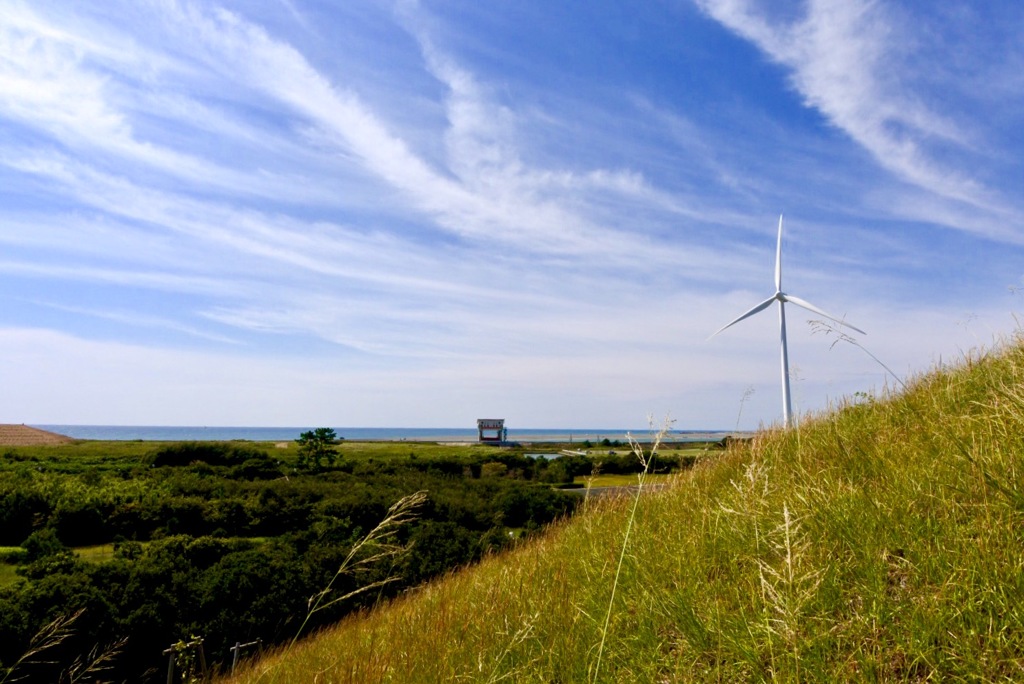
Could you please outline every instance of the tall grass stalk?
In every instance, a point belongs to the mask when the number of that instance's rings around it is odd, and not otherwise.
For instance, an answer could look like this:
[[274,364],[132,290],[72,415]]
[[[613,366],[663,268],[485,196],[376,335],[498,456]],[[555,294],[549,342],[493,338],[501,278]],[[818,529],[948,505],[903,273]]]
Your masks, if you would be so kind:
[[740,421],[744,405],[746,402],[756,391],[754,386],[748,386],[745,390],[740,399],[736,422],[735,430],[739,432]]
[[882,368],[899,384],[902,389],[907,390],[908,388],[904,382],[888,365],[883,362],[873,353],[861,344],[860,341],[850,335],[827,321],[821,320],[812,320],[808,322],[812,330],[812,334],[823,333],[826,337],[835,336],[835,338],[830,346],[831,349],[841,342],[851,345],[859,349]]
[[[38,680],[38,672],[33,672],[33,666],[48,666],[56,670],[57,661],[48,659],[50,653],[75,634],[75,624],[85,612],[83,608],[69,615],[61,615],[45,625],[34,635],[26,651],[0,678],[0,684],[4,684]],[[110,668],[114,659],[123,651],[128,639],[123,638],[113,643],[105,646],[98,644],[87,652],[80,654],[60,671],[55,681],[59,684],[73,684],[80,682],[92,681]]]
[[291,641],[289,647],[293,646],[299,638],[313,615],[338,603],[396,581],[401,578],[394,575],[369,583],[342,595],[329,598],[335,583],[341,576],[369,567],[385,559],[392,559],[406,552],[408,547],[395,543],[395,537],[401,527],[415,519],[417,508],[427,499],[427,492],[421,491],[402,498],[390,507],[384,519],[352,547],[326,587],[309,598],[307,615]]
[[40,629],[33,637],[26,652],[8,669],[0,680],[0,684],[5,684],[23,681],[29,678],[29,673],[20,674],[19,672],[34,664],[53,664],[53,662],[44,659],[47,652],[58,647],[74,634],[73,624],[84,614],[84,608],[70,615],[60,615]]
[[115,660],[125,649],[129,641],[129,637],[123,637],[110,644],[94,646],[89,652],[80,655],[63,671],[61,681],[74,684],[78,682],[105,681],[98,677],[112,668]]
[[[626,435],[633,454],[637,457],[642,465],[642,469],[638,476],[638,482],[626,528],[621,548],[604,621],[601,633],[601,639],[594,668],[593,681],[599,681],[600,669],[614,604],[629,541],[644,485],[652,463],[655,459],[662,440],[671,428],[672,422],[667,417],[661,428],[654,436],[649,453],[645,453],[643,446],[630,434]],[[649,421],[653,428],[653,418]]]

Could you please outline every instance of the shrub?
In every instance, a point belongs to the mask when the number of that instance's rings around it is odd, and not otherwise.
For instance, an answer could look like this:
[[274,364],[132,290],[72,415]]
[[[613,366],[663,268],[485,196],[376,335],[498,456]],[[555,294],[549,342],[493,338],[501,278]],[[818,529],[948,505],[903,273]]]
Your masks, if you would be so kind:
[[152,464],[157,467],[170,466],[186,466],[196,462],[205,463],[209,465],[237,465],[249,459],[265,457],[264,453],[255,447],[223,442],[181,442],[164,446],[157,450],[152,458]]
[[40,559],[59,554],[67,549],[59,538],[55,530],[51,528],[45,528],[32,533],[24,542],[21,546],[24,548],[29,562],[34,562]]

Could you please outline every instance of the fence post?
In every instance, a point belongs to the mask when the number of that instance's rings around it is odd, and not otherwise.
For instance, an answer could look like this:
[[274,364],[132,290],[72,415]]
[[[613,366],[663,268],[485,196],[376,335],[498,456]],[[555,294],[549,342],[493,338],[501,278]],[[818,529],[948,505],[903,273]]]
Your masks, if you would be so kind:
[[233,654],[232,660],[231,673],[234,674],[237,663],[239,659],[241,650],[253,646],[260,646],[262,642],[262,638],[257,640],[245,643],[236,642],[234,646],[230,648]]
[[163,651],[163,653],[168,655],[168,664],[166,684],[173,684],[175,657],[175,644],[172,644],[169,648]]
[[175,667],[176,657],[179,652],[194,651],[198,657],[189,660],[190,665],[188,667],[190,676],[194,676],[197,663],[200,671],[199,673],[204,681],[208,678],[209,674],[207,666],[203,644],[204,639],[200,637],[196,637],[186,643],[182,641],[173,644],[167,649],[163,651],[169,658],[166,684],[174,684]]
[[203,681],[206,681],[208,677],[208,672],[203,643],[204,639],[200,638],[192,642],[192,643],[197,645]]

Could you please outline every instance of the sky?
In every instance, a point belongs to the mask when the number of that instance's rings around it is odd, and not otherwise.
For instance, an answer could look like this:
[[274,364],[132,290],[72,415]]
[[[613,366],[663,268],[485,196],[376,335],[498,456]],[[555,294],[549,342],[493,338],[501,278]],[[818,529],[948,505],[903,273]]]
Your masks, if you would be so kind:
[[669,419],[676,429],[751,429],[781,422],[778,314],[771,308],[711,338],[716,330],[774,293],[776,234],[783,214],[783,288],[867,332],[860,335],[791,305],[786,308],[794,408],[801,415],[886,392],[901,382],[1013,338],[1024,307],[1024,7],[1015,0],[933,2],[885,0],[654,0],[646,2],[503,0],[221,0],[2,0],[0,24],[0,422],[38,424],[473,427],[477,418],[505,418],[509,428],[640,428]]

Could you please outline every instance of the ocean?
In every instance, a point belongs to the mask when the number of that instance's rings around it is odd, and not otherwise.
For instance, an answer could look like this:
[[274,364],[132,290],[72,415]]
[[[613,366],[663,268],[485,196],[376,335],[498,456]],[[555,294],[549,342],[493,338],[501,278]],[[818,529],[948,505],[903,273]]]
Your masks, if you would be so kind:
[[[213,426],[126,426],[104,425],[32,425],[38,428],[79,439],[125,441],[226,441],[237,440],[260,441],[293,441],[312,427],[235,427]],[[335,427],[338,437],[354,441],[404,441],[477,442],[476,428],[391,428]],[[647,428],[631,431],[622,429],[520,429],[508,428],[509,442],[599,442],[605,439],[625,441],[628,432],[641,441],[649,441],[652,432]],[[664,441],[677,442],[716,440],[733,433],[726,431],[701,431],[681,430],[671,432]]]

